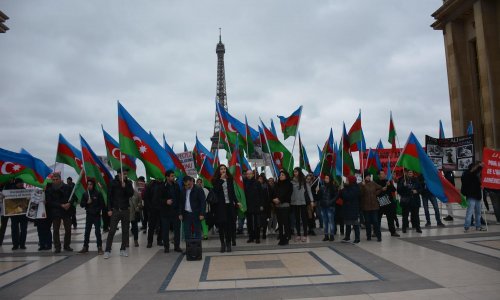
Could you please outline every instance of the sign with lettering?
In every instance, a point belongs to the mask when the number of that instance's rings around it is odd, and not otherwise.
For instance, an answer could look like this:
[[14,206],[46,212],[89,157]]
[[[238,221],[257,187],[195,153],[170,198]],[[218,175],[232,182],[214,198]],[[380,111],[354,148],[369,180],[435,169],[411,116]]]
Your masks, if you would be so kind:
[[484,166],[482,170],[481,178],[482,186],[483,188],[487,188],[500,190],[500,151],[496,151],[488,148],[483,148],[483,160]]
[[437,169],[445,171],[462,171],[467,169],[474,161],[474,136],[470,135],[458,137],[441,139],[431,137],[426,135],[426,151],[428,155],[433,162]]

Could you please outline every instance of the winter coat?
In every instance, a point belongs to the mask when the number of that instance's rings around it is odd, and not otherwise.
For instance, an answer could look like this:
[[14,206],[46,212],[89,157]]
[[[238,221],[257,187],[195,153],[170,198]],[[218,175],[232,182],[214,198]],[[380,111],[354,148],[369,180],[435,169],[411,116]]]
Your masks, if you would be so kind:
[[275,205],[277,208],[288,207],[290,206],[292,194],[293,192],[293,187],[292,183],[288,180],[284,180],[286,181],[280,181],[276,184],[275,185],[274,190],[274,194],[273,199],[278,198],[280,202],[280,204],[279,205]]
[[70,216],[70,212],[61,207],[62,204],[68,203],[71,192],[66,184],[62,183],[57,187],[53,185],[46,189],[45,193],[46,205],[49,218],[61,218]]
[[418,191],[421,190],[421,185],[417,178],[414,177],[405,179],[404,175],[398,181],[397,187],[397,191],[401,198],[400,202],[402,206],[407,206],[413,208],[420,207],[420,202],[421,202],[419,193],[413,193],[413,189]]
[[337,188],[334,184],[326,185],[326,184],[321,186],[318,192],[319,206],[322,208],[331,208],[335,206],[335,203],[338,198],[339,193]]
[[[92,191],[89,191],[83,194],[83,197],[80,203],[80,207],[85,208],[87,214],[90,215],[95,216],[99,216],[101,212],[105,206],[104,200],[102,194],[94,188]],[[88,203],[89,196],[90,194],[91,203]]]
[[134,190],[134,194],[129,200],[129,207],[130,217],[130,221],[139,221],[135,219],[138,213],[139,213],[141,209],[141,204],[140,206],[141,200],[141,195],[138,191]]
[[[175,217],[179,209],[180,200],[180,189],[177,183],[173,182],[171,184],[165,181],[156,183],[152,188],[152,196],[151,205],[150,209],[154,210],[160,213],[160,216],[165,217]],[[173,201],[171,205],[166,204],[168,199],[170,199]]]
[[377,199],[377,195],[381,193],[382,187],[376,183],[372,181],[368,181],[370,182],[364,182],[366,183],[360,185],[361,189],[361,209],[364,211],[369,211],[378,210],[379,208],[379,203]]
[[293,187],[293,191],[291,197],[291,205],[306,205],[306,195],[307,191],[306,190],[306,186],[305,181],[301,186],[297,180],[293,179],[291,182]]
[[341,197],[343,200],[342,211],[342,215],[345,221],[353,221],[359,219],[361,192],[360,188],[358,184],[351,184],[345,186],[341,191]]
[[134,195],[134,190],[131,181],[127,179],[125,182],[125,187],[123,187],[120,179],[117,176],[111,183],[108,192],[108,210],[112,210],[116,209],[123,210],[128,210],[129,206],[129,198]]
[[260,183],[255,179],[246,179],[245,177],[244,182],[245,191],[245,195],[247,207],[247,213],[254,214],[259,214],[263,212],[264,208],[264,192]]
[[228,197],[229,203],[226,202],[223,186],[224,182],[223,178],[213,182],[213,192],[217,200],[214,211],[215,215],[215,222],[218,224],[235,221],[236,215],[236,204],[239,203],[236,196],[234,188],[234,183],[233,179],[226,179]]
[[470,170],[466,170],[462,175],[461,180],[462,184],[461,188],[461,192],[467,199],[472,198],[478,200],[482,200],[481,183],[480,178],[478,174],[470,172]]
[[[203,189],[197,185],[193,185],[191,190],[189,199],[192,213],[199,216],[204,216],[206,209],[206,198]],[[186,198],[187,192],[185,188],[182,189],[181,196],[179,206],[178,214],[180,215],[184,214],[186,207]]]

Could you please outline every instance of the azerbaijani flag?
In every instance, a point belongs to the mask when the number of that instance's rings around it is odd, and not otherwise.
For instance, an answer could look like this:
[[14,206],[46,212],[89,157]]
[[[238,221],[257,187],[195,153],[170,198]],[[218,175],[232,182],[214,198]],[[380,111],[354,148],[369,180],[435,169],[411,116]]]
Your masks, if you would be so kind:
[[281,129],[285,140],[290,136],[296,136],[299,124],[303,106],[302,105],[288,117],[280,116],[276,116],[280,119]]
[[396,132],[395,127],[393,121],[392,114],[392,110],[390,113],[390,120],[389,129],[388,142],[391,143],[392,147],[392,151],[396,149]]
[[[102,126],[102,129],[106,148],[107,156],[110,165],[113,170],[117,171],[121,169],[121,165],[128,170],[128,178],[135,181],[137,180],[136,169],[137,167],[135,162],[135,158],[124,154],[120,151],[118,142],[108,133],[107,133]],[[120,161],[120,155],[121,157],[121,164]]]
[[345,176],[354,175],[355,172],[354,163],[352,156],[349,150],[351,145],[356,145],[356,143],[350,143],[350,137],[347,133],[345,123],[343,125],[342,145],[342,175]]
[[277,131],[276,131],[273,119],[271,117],[270,124],[270,129],[272,133],[276,136],[277,136]]
[[205,155],[205,157],[201,165],[199,173],[199,177],[203,180],[204,186],[207,188],[213,188],[212,182],[211,182],[215,172],[213,167],[211,163],[209,161]]
[[246,146],[247,142],[246,140],[247,134],[246,132],[248,129],[250,138],[252,142],[259,138],[259,133],[254,129],[238,120],[234,117],[229,114],[219,102],[216,102],[216,108],[219,118],[221,124],[224,128],[229,144],[233,145],[237,143],[246,151]]
[[98,190],[100,191],[103,196],[106,204],[107,202],[107,193],[108,187],[113,179],[112,175],[104,164],[91,148],[84,138],[80,134],[80,138],[82,150],[82,155],[83,165],[87,177],[94,178],[96,181]]
[[322,152],[322,160],[321,164],[322,164],[320,175],[320,178],[323,179],[325,175],[329,175],[332,176],[335,170],[335,158],[334,145],[333,130],[331,129],[327,140],[324,145]]
[[313,173],[315,177],[321,176],[320,175],[322,159],[323,155],[321,150],[319,146],[317,144],[317,149],[319,157],[319,161],[315,168],[314,172]]
[[32,156],[32,155],[24,153],[18,153],[0,148],[0,183],[7,182],[13,178],[21,178],[25,182],[43,188],[45,179],[52,173],[52,170],[41,160]]
[[229,170],[233,176],[233,181],[235,193],[238,200],[241,205],[239,211],[242,215],[247,209],[246,199],[244,190],[244,186],[242,174],[242,170],[240,160],[240,154],[237,143],[230,159],[229,163]]
[[279,140],[277,136],[273,135],[272,133],[261,121],[262,129],[270,151],[273,160],[275,165],[278,170],[285,169],[289,174],[293,174],[293,167],[294,163],[292,154],[288,150]]
[[444,139],[445,137],[443,125],[441,120],[439,120],[439,139]]
[[[178,180],[178,182],[182,182],[182,180],[187,174],[183,164],[182,163],[175,152],[173,150],[168,144],[166,140],[165,135],[163,135],[163,139],[165,151],[166,151],[170,158],[173,162],[175,166],[174,173]],[[187,152],[189,151],[184,151]]]
[[382,169],[382,167],[379,156],[377,151],[370,148],[368,153],[367,162],[366,160],[365,170],[369,172],[370,174],[374,176],[374,180],[378,178],[378,171]]
[[366,143],[364,137],[363,130],[362,132],[361,115],[361,109],[356,120],[352,126],[351,127],[348,133],[350,146],[349,150],[352,152],[358,151],[363,152],[367,151],[366,150]]
[[197,134],[196,137],[196,141],[195,146],[193,149],[193,156],[196,164],[198,172],[203,162],[204,158],[207,157],[209,161],[209,163],[213,165],[214,160],[214,156],[198,139]]
[[397,165],[421,174],[423,175],[426,184],[430,192],[444,203],[458,203],[465,207],[467,206],[465,197],[438,171],[431,160],[425,152],[413,133],[410,133],[408,140],[398,160]]
[[376,148],[378,150],[384,149],[383,143],[382,142],[380,138]]
[[152,177],[157,179],[164,180],[164,175],[166,170],[171,169],[173,170],[175,166],[161,145],[149,134],[142,128],[139,124],[126,110],[118,101],[118,112],[119,142],[121,151],[124,153],[140,159],[144,164],[148,177]]
[[302,145],[300,133],[299,131],[299,157],[300,155],[299,162],[299,166],[300,168],[305,170],[309,173],[312,173],[312,171],[307,154],[306,150],[303,144]]
[[72,145],[59,133],[58,148],[57,146],[56,162],[62,163],[71,166],[79,176],[79,180],[77,180],[74,193],[80,202],[87,187],[86,181],[86,177],[83,170],[82,155],[81,151]]

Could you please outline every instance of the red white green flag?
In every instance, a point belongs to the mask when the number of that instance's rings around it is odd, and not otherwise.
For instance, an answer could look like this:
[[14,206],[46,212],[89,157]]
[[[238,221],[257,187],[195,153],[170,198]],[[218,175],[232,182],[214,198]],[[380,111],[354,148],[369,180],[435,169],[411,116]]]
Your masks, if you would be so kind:
[[244,190],[244,186],[242,174],[242,169],[240,159],[240,154],[237,143],[232,154],[231,159],[229,163],[229,170],[233,176],[233,180],[235,193],[238,200],[241,205],[239,209],[241,214],[247,210],[246,199]]
[[396,132],[395,127],[393,121],[392,114],[392,110],[390,113],[390,120],[389,129],[388,142],[391,143],[392,147],[392,151],[396,149]]

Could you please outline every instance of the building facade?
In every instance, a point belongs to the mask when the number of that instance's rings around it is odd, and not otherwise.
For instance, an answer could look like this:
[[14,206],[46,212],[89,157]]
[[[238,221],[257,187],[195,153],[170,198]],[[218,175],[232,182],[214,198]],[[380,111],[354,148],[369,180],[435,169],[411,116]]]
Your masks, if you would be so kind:
[[500,0],[445,0],[440,8],[431,15],[436,19],[431,28],[443,31],[451,109],[453,136],[464,136],[468,125],[471,120],[474,128],[476,151],[476,158],[480,160],[483,146],[500,150]]

